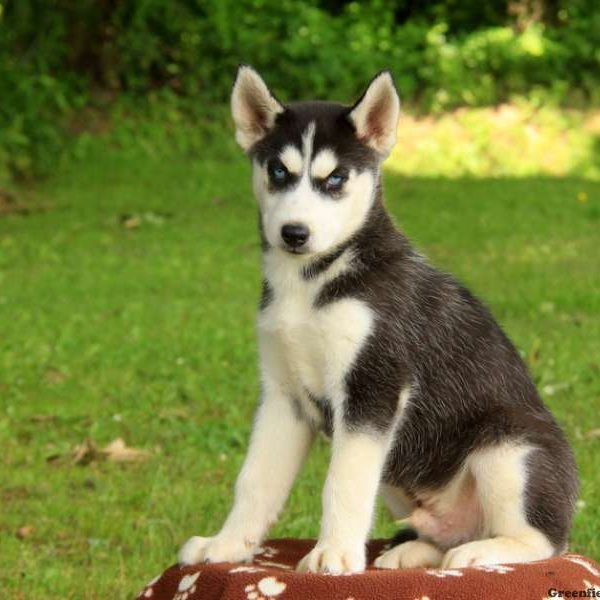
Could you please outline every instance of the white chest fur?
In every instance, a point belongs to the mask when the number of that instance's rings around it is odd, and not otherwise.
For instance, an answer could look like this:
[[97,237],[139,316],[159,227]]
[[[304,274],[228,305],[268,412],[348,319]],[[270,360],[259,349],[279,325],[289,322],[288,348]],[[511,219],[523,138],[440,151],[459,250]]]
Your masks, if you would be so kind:
[[301,276],[299,262],[287,257],[265,256],[265,274],[273,291],[273,299],[259,315],[258,328],[263,382],[271,389],[274,385],[284,395],[301,403],[304,413],[314,419],[319,419],[318,410],[309,396],[327,400],[334,407],[344,401],[344,378],[372,330],[373,313],[366,303],[354,298],[343,298],[320,307],[315,307],[315,300],[324,285],[349,267],[351,256],[344,254],[339,258],[321,275],[308,281]]

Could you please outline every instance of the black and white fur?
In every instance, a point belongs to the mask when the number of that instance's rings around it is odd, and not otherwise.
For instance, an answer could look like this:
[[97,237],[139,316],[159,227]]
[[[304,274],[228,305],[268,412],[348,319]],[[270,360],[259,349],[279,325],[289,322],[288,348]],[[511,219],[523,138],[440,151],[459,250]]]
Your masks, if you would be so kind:
[[450,276],[431,267],[395,227],[383,206],[380,166],[394,144],[400,103],[390,73],[380,72],[354,107],[322,102],[280,104],[254,69],[244,66],[239,69],[231,100],[237,140],[253,162],[253,188],[259,202],[264,278],[258,328],[262,381],[262,395],[246,461],[237,481],[235,503],[221,531],[212,538],[192,537],[180,551],[181,563],[249,560],[282,508],[317,431],[324,431],[332,443],[331,461],[322,496],[323,510],[319,542],[297,567],[302,571],[342,573],[365,569],[365,547],[377,494],[381,493],[395,518],[409,522],[416,537],[392,547],[375,561],[382,568],[429,566],[449,568],[544,559],[566,549],[577,490],[577,475],[572,453],[557,423],[541,401],[520,356],[485,306]]

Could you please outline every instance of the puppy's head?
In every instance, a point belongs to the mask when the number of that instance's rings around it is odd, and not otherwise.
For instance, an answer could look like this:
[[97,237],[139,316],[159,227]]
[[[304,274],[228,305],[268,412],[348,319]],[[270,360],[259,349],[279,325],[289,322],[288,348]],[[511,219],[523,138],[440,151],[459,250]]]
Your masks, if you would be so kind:
[[253,162],[253,187],[260,206],[262,231],[268,247],[292,254],[313,255],[327,252],[344,242],[358,230],[366,218],[374,199],[380,164],[394,146],[399,112],[399,99],[391,75],[385,70],[373,79],[360,99],[352,106],[326,102],[304,102],[285,104],[278,101],[255,70],[243,65],[238,71],[231,98],[232,113],[236,128],[236,139]]

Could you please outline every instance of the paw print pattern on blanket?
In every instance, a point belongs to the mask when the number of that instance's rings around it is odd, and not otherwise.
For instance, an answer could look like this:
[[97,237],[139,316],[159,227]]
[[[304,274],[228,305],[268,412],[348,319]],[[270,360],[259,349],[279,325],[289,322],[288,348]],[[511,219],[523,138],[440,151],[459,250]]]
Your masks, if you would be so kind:
[[245,590],[248,600],[271,600],[284,592],[286,588],[286,584],[280,581],[278,581],[276,577],[265,577],[257,582],[257,584],[250,584],[245,587]]
[[138,596],[138,598],[150,598],[154,595],[153,585],[159,580],[161,576],[157,576],[144,586],[143,590],[142,590]]
[[590,564],[589,562],[578,556],[568,555],[563,556],[571,562],[578,565],[582,567],[588,571],[593,575],[600,578],[600,571]]
[[477,566],[473,567],[474,569],[488,573],[492,573],[505,574],[514,571],[512,567],[504,565],[485,565]]
[[254,562],[259,565],[266,567],[272,567],[284,570],[293,570],[293,567],[290,566],[283,563],[277,562],[270,560],[278,554],[279,550],[270,546],[266,546],[259,549],[259,550],[255,555]]
[[587,591],[593,591],[596,596],[590,596],[593,597],[599,597],[600,595],[600,583],[595,583],[595,584],[589,581],[584,579],[583,581],[584,587],[583,589]]
[[260,548],[258,552],[257,553],[258,556],[263,557],[267,559],[273,558],[275,556],[279,553],[279,550],[270,546],[265,546],[261,548]]
[[267,570],[266,569],[259,567],[247,566],[243,565],[229,570],[229,573],[233,574],[238,573],[255,573],[264,572]]
[[[403,569],[382,571],[371,568],[364,574],[336,578],[334,582],[323,573],[305,575],[293,570],[299,561],[315,544],[315,540],[298,540],[286,539],[266,541],[252,562],[243,564],[215,563],[183,567],[174,565],[165,571],[158,580],[149,582],[140,592],[137,600],[257,600],[305,600],[309,598],[333,598],[331,591],[335,591],[335,600],[373,600],[377,598],[390,598],[400,594],[408,600],[433,600],[437,598],[526,598],[530,600],[549,600],[549,588],[593,590],[600,600],[600,566],[592,559],[571,553],[532,563],[476,566],[462,569],[444,568]],[[386,541],[370,542],[366,549],[369,561],[380,554]]]
[[186,575],[180,580],[176,594],[173,596],[173,600],[187,600],[188,596],[194,594],[196,590],[196,582],[200,575],[200,572],[190,575]]
[[452,577],[463,577],[463,572],[459,570],[453,569],[429,569],[425,571],[428,574],[439,578]]

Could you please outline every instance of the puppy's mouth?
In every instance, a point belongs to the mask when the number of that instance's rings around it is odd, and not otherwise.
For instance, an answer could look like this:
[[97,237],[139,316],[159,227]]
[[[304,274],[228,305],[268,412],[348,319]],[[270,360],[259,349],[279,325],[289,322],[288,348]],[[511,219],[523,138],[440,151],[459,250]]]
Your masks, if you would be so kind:
[[300,255],[305,255],[310,253],[310,252],[309,248],[303,247],[299,247],[295,248],[290,246],[284,245],[282,245],[281,248],[283,250],[287,253],[289,254]]

